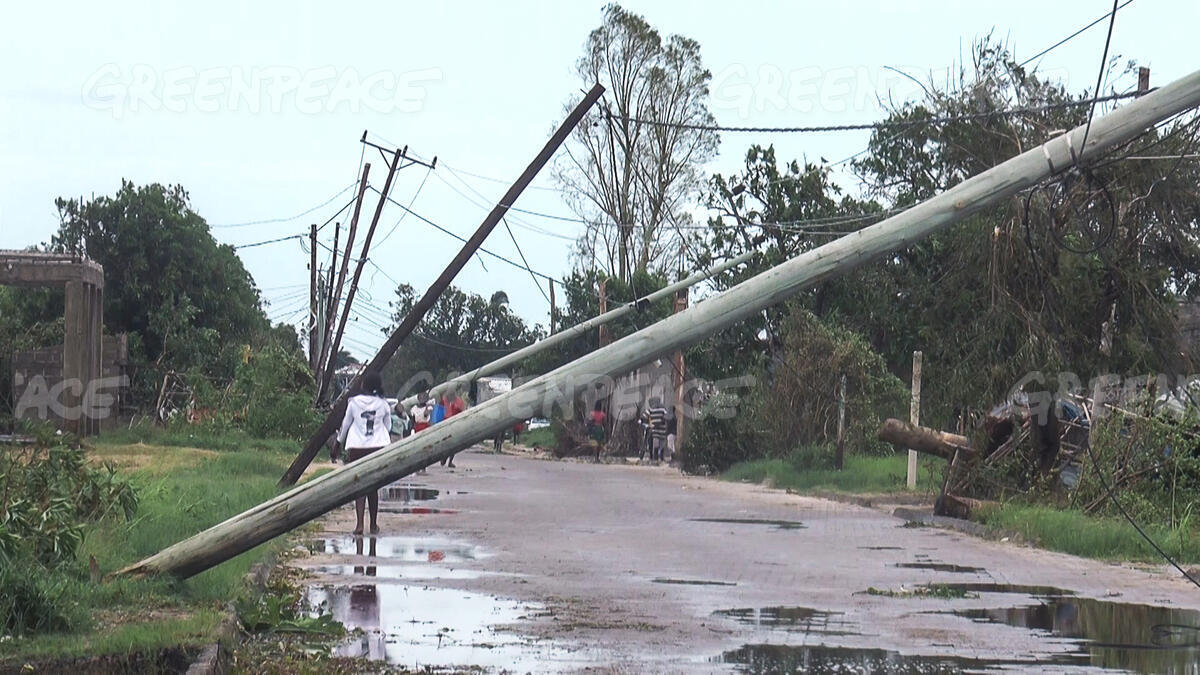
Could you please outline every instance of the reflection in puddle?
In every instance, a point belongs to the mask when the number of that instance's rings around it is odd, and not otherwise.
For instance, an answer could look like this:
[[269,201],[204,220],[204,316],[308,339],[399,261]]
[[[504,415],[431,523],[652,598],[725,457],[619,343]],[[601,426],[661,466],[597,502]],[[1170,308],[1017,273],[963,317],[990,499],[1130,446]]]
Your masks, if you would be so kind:
[[716,586],[736,586],[737,584],[733,582],[709,580],[691,579],[660,578],[651,579],[651,583],[685,585]]
[[848,621],[839,618],[841,613],[801,607],[767,607],[763,608],[746,608],[715,611],[713,615],[731,619],[739,623],[757,628],[762,628],[809,634],[832,635],[846,636],[859,634]]
[[927,562],[911,562],[909,563],[896,563],[892,566],[899,568],[916,569],[922,569],[940,572],[955,573],[983,573],[986,571],[984,568],[943,563]]
[[890,674],[975,673],[1005,668],[1039,669],[1047,665],[1073,663],[1073,661],[1038,659],[1002,661],[983,661],[954,656],[937,656],[905,655],[888,650],[814,646],[798,646],[754,644],[723,653],[716,661],[720,663],[737,664],[739,672],[756,673],[886,673]]
[[423,538],[392,536],[358,537],[351,535],[315,539],[308,543],[308,550],[314,554],[359,555],[389,559],[388,562],[434,562],[457,563],[486,557],[478,546],[454,541]]
[[1051,596],[1070,596],[1075,594],[1071,591],[1051,586],[1014,584],[987,582],[956,582],[939,584],[940,587],[975,593],[997,593],[1027,595],[1036,597]]
[[464,665],[545,670],[548,663],[562,657],[551,648],[534,644],[502,629],[505,624],[515,623],[539,607],[463,591],[388,584],[361,584],[347,587],[308,587],[307,599],[311,606],[329,612],[350,630],[362,630],[335,649],[335,655],[353,658],[363,657],[411,667],[438,665]]
[[764,519],[738,518],[691,518],[691,522],[702,522],[732,524],[763,525],[767,525],[772,526],[777,529],[786,530],[801,529],[806,526],[800,521]]
[[1122,603],[1063,595],[1044,594],[1036,604],[1005,608],[961,610],[953,613],[979,622],[1000,623],[1046,633],[1053,636],[1079,641],[1079,653],[1089,665],[1153,673],[1200,673],[1200,612],[1157,606]]
[[459,512],[454,509],[448,509],[425,507],[397,506],[382,500],[379,507],[380,512],[399,514],[415,514],[419,515],[442,514],[454,514]]
[[461,568],[449,568],[440,566],[418,565],[357,565],[343,564],[341,565],[322,565],[300,568],[315,574],[333,576],[358,576],[373,577],[386,580],[405,579],[415,580],[438,579],[476,579],[483,576],[483,572]]

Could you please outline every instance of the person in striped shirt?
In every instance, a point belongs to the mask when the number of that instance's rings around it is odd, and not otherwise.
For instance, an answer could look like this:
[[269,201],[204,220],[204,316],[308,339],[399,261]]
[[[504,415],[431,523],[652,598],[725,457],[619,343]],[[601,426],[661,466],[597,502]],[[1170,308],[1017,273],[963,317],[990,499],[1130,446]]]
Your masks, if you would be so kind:
[[666,420],[667,412],[659,398],[651,398],[646,414],[650,435],[651,462],[662,462],[667,434]]

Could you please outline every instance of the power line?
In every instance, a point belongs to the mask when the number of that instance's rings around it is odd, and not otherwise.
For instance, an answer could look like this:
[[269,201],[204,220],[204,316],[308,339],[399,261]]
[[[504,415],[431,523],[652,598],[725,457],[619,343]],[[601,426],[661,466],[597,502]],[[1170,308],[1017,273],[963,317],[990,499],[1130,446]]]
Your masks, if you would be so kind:
[[[1109,16],[1110,17],[1109,26],[1100,64],[1094,91],[1094,96],[1088,110],[1088,116],[1082,141],[1080,148],[1080,155],[1085,151],[1096,102],[1098,101],[1104,75],[1106,70],[1107,56],[1109,49],[1113,30],[1115,23],[1116,13],[1118,9],[1118,0],[1114,0],[1113,9]],[[1141,95],[1141,92],[1134,92],[1134,95]]]
[[234,250],[256,247],[296,239],[302,239],[304,235],[291,235],[283,237],[267,240],[244,244],[236,245],[230,247]]
[[[406,211],[400,217],[380,240],[376,245],[377,247],[382,245],[394,232],[408,214]],[[429,168],[419,184],[417,189],[409,201],[409,207],[413,205],[419,196],[433,168]]]
[[[507,218],[502,217],[501,219],[524,265],[528,268],[528,262],[510,226],[508,225]],[[550,304],[550,299],[545,290],[537,278],[530,272],[533,282],[548,304]]]
[[343,194],[357,185],[357,180],[339,191],[320,204],[293,216],[238,223],[227,224],[209,225],[210,228],[218,229],[242,227],[255,225],[288,222],[301,218],[328,205]]
[[1115,8],[1112,12],[1107,13],[1097,18],[1088,24],[1031,57],[1020,63],[1019,66],[1023,67],[1081,34],[1107,18],[1118,10],[1132,3],[1134,0],[1127,0]]
[[609,121],[619,120],[662,127],[703,131],[750,133],[808,133],[906,128],[955,122],[1022,115],[1096,104],[1094,103],[1118,100],[1140,96],[1137,91],[1083,100],[1062,102],[1022,108],[936,117],[919,120],[887,121],[836,125],[786,127],[751,127],[680,123],[645,119],[622,115],[605,114]]

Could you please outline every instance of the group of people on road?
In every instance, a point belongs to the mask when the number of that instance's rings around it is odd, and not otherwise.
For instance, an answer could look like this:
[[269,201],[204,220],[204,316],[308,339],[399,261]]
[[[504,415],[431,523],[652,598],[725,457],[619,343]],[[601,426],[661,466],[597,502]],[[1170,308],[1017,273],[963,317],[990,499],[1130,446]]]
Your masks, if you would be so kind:
[[[348,399],[346,411],[331,454],[335,462],[343,456],[347,464],[360,460],[401,437],[405,437],[424,430],[437,423],[461,413],[467,409],[467,405],[456,389],[452,389],[436,401],[424,390],[418,395],[416,404],[406,410],[400,402],[393,404],[385,397],[381,375],[375,371],[365,371],[360,379],[357,393]],[[356,524],[354,534],[361,535],[364,530],[364,514],[369,510],[369,531],[373,534],[378,533],[378,492],[374,491],[355,500]],[[453,454],[441,459],[441,466],[455,467]]]

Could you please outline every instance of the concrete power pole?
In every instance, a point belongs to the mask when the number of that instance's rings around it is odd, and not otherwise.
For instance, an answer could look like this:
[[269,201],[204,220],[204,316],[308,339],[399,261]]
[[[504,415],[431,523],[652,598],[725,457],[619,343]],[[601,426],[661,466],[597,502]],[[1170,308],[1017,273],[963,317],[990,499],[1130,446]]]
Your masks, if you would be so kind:
[[[695,342],[789,298],[815,284],[857,268],[959,222],[1081,162],[1092,161],[1113,145],[1129,141],[1153,124],[1200,105],[1199,71],[1093,120],[1088,131],[1079,126],[881,222],[794,257],[696,305],[427,429],[390,445],[357,462],[327,473],[121,570],[118,574],[169,574],[182,577],[194,575],[322,515],[360,496],[400,479],[437,460],[490,437],[556,402],[570,401],[570,391],[577,391]],[[1080,145],[1086,132],[1092,145]]]

